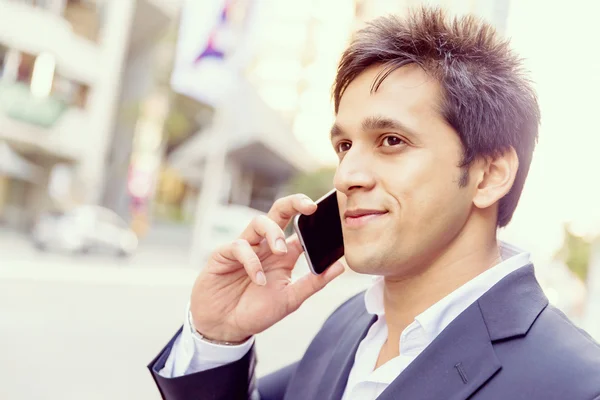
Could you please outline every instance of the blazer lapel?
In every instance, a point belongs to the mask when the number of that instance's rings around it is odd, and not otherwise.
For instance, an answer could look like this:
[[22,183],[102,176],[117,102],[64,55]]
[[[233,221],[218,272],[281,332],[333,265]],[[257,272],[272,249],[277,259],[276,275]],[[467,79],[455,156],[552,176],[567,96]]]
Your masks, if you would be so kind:
[[468,398],[499,371],[502,366],[494,351],[493,342],[500,340],[507,340],[514,337],[525,335],[541,311],[547,306],[548,302],[535,278],[533,266],[529,265],[518,270],[507,276],[458,316],[387,388],[378,399],[383,400],[401,399],[454,400],[463,400]]
[[334,400],[338,400],[342,398],[358,347],[360,343],[367,334],[372,324],[376,321],[377,317],[368,313],[364,310],[354,323],[351,323],[342,336],[338,340],[333,356],[319,386],[318,393],[318,398],[324,400],[329,399]]
[[501,368],[501,364],[494,351],[483,319],[478,304],[474,303],[440,334],[388,387],[378,399],[387,400],[400,398],[437,400],[435,399],[453,400],[466,399]]

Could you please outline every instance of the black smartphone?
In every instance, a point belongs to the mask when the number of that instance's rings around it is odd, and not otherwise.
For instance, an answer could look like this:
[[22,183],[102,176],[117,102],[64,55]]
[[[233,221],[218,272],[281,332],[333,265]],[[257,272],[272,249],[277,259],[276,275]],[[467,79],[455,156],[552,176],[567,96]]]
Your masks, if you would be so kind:
[[321,274],[330,266],[344,255],[344,248],[341,222],[336,193],[335,188],[317,201],[318,209],[311,215],[305,215],[299,214],[294,219],[294,228],[298,236],[305,253],[309,268],[315,274]]

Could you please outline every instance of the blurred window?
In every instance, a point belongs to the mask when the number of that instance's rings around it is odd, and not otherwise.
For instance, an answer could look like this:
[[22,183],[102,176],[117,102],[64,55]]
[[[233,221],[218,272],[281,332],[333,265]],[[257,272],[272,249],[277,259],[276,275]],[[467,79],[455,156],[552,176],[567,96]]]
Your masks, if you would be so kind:
[[72,26],[73,32],[89,40],[96,42],[98,41],[100,31],[104,23],[104,7],[102,3],[95,0],[67,0],[65,6],[63,13],[64,17]]
[[29,85],[31,81],[36,56],[28,53],[24,53],[20,52],[20,60],[18,68],[17,79],[18,82],[22,82]]
[[0,45],[0,78],[1,80],[4,75],[5,69],[5,65],[8,55],[8,48],[4,46]]
[[104,24],[104,15],[105,7],[103,1],[93,0],[8,0],[16,3],[20,3],[35,7],[44,9],[54,13],[61,14],[71,25],[74,33],[87,39],[97,43],[100,30]]
[[54,81],[52,91],[52,95],[60,99],[70,106],[78,108],[85,108],[86,106],[89,93],[89,87],[78,82],[57,74]]
[[[52,81],[49,95],[64,102],[67,106],[79,108],[85,108],[86,106],[90,88],[86,85],[66,77],[56,72],[52,75]],[[20,63],[18,67],[17,81],[29,85],[31,85],[35,63],[37,56],[29,53],[20,53]]]

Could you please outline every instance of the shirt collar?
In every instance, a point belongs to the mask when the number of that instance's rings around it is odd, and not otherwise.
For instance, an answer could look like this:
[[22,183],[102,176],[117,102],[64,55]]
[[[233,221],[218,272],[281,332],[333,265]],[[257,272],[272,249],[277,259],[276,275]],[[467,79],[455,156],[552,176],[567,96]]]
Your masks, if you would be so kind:
[[374,315],[381,316],[385,314],[384,307],[383,299],[384,283],[384,278],[380,276],[376,276],[373,280],[373,283],[366,291],[364,296],[365,306],[368,313]]
[[[530,254],[508,243],[500,242],[500,251],[503,261],[482,273],[436,303],[419,315],[415,319],[422,327],[431,341],[436,337],[461,313],[469,306],[503,278],[517,269],[530,263]],[[364,299],[367,312],[380,317],[385,314],[383,298],[384,286],[384,277],[377,276],[370,288],[365,292]]]

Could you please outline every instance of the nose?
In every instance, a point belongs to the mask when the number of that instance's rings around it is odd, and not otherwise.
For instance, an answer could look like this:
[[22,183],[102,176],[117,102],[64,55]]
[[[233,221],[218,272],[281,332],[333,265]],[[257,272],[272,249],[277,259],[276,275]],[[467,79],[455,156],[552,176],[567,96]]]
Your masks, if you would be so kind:
[[334,177],[334,185],[337,190],[347,195],[354,191],[363,190],[369,190],[373,188],[375,184],[375,179],[372,169],[374,164],[367,153],[362,151],[356,146],[348,150],[339,164]]

